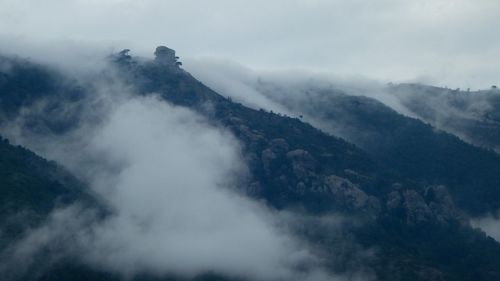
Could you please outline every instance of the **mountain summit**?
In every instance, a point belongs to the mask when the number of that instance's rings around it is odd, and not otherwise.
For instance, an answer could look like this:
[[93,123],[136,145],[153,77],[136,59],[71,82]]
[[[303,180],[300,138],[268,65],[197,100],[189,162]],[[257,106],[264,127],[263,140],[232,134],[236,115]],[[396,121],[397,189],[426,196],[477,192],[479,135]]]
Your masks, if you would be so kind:
[[179,66],[183,64],[177,60],[180,58],[176,56],[175,50],[169,48],[165,46],[160,46],[158,47],[157,47],[154,53],[155,57],[155,62],[167,66]]

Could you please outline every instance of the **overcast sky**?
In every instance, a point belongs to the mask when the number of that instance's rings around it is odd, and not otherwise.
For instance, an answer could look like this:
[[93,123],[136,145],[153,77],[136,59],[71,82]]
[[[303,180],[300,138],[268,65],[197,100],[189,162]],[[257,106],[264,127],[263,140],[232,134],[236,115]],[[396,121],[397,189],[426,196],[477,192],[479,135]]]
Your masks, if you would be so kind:
[[133,49],[136,54],[149,55],[155,45],[164,44],[177,50],[180,56],[186,58],[215,57],[235,61],[252,68],[263,69],[303,68],[340,74],[361,75],[386,81],[417,80],[450,87],[486,88],[493,84],[500,84],[500,0],[365,0],[214,0],[210,1],[178,0],[0,0],[0,48],[21,50],[33,42],[70,41],[77,45],[96,46]]

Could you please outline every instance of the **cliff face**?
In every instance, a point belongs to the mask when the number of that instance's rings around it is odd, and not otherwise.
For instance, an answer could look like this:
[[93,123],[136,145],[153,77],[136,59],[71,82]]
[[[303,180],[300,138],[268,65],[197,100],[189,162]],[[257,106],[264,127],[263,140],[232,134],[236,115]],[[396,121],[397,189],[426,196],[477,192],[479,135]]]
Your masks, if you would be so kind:
[[175,67],[181,65],[181,63],[177,61],[178,59],[174,50],[164,46],[161,46],[157,47],[154,53],[155,55],[155,62],[164,66],[170,66]]

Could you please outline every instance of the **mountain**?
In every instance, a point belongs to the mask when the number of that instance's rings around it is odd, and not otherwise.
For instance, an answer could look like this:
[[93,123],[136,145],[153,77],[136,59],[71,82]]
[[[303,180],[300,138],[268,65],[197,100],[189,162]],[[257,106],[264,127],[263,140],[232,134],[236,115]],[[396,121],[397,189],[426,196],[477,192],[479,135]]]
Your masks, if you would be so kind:
[[390,93],[399,98],[402,104],[414,114],[426,122],[438,128],[454,133],[470,143],[499,152],[500,134],[500,92],[495,85],[489,90],[474,91],[455,89],[442,88],[416,84],[400,84],[387,87]]
[[[83,184],[63,168],[54,162],[48,161],[38,156],[32,152],[22,147],[10,144],[8,140],[0,138],[0,254],[0,269],[5,261],[9,259],[9,246],[21,239],[31,230],[43,224],[52,211],[77,202],[84,204],[95,204],[94,199],[88,194]],[[2,276],[7,280],[10,276]],[[32,274],[29,279],[33,278]]]
[[19,233],[23,228],[32,227],[37,223],[52,210],[58,206],[66,205],[79,198],[83,198],[82,192],[82,187],[78,180],[54,162],[50,162],[38,156],[32,152],[20,146],[13,146],[6,139],[0,138],[0,152],[1,156],[0,163],[0,186],[2,195],[0,199],[0,216],[4,237],[12,237]]
[[[379,164],[395,170],[399,174],[425,185],[446,185],[457,205],[471,215],[478,216],[500,209],[500,194],[497,187],[500,186],[500,157],[493,151],[471,145],[451,134],[436,128],[417,119],[404,116],[373,98],[370,92],[357,92],[348,94],[341,89],[329,87],[316,87],[312,85],[294,88],[293,98],[287,98],[287,88],[275,83],[261,79],[255,89],[260,93],[291,111],[316,121],[323,130],[342,137],[368,152]],[[424,93],[420,97],[416,90],[413,94],[416,102],[407,102],[416,107],[419,101],[428,101],[428,105],[437,104],[431,100],[441,98],[431,93]],[[481,126],[469,124],[470,127],[480,130]],[[481,139],[481,135],[476,135],[470,131],[471,135]],[[462,103],[473,104],[470,100]],[[490,135],[495,135],[493,129]]]
[[[308,99],[304,104],[312,108],[303,110],[309,114],[318,113],[333,123],[343,125],[342,139],[323,132],[299,119],[261,110],[254,110],[224,97],[207,87],[181,68],[175,54],[161,46],[154,60],[131,57],[126,50],[112,56],[108,72],[98,74],[102,80],[118,78],[124,85],[133,89],[140,96],[157,95],[164,101],[180,107],[187,107],[206,117],[212,124],[229,129],[240,142],[250,175],[243,189],[248,196],[266,202],[269,207],[278,210],[300,211],[317,220],[329,215],[341,215],[347,219],[341,233],[334,232],[313,220],[301,223],[295,233],[321,252],[328,269],[348,275],[363,263],[378,280],[497,280],[500,276],[500,244],[480,231],[471,227],[468,222],[469,215],[483,213],[496,207],[500,193],[494,187],[499,181],[497,174],[498,156],[490,152],[471,146],[448,134],[441,132],[417,120],[402,116],[374,100],[331,92],[320,93],[323,99]],[[42,135],[48,132],[57,135],[74,129],[79,122],[82,105],[95,90],[91,85],[67,77],[51,68],[20,59],[0,58],[15,70],[2,74],[0,81],[0,108],[4,125],[14,120],[24,108],[42,103],[41,109],[27,114],[23,129]],[[54,267],[43,275],[39,280],[50,280],[79,276],[87,280],[101,280],[121,277],[69,262]],[[52,208],[36,209],[37,192],[47,197],[43,202],[56,202],[56,198],[49,185],[42,182],[51,179],[49,170],[41,170],[33,187],[36,191],[25,192],[25,205],[44,215]],[[12,165],[14,173],[29,172],[21,165]],[[40,160],[41,166],[48,169],[56,164]],[[2,160],[11,164],[7,154],[1,153]],[[9,150],[21,150],[5,143]],[[9,189],[1,189],[2,195],[7,194]],[[218,275],[201,277],[219,279]],[[373,255],[363,255],[367,251],[372,251]]]

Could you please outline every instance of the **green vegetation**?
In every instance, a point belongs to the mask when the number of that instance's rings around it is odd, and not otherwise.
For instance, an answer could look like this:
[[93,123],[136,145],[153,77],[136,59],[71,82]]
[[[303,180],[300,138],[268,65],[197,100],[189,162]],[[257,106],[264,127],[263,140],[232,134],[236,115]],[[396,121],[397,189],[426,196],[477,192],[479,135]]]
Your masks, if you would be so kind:
[[[219,95],[176,66],[168,67],[154,61],[137,61],[125,51],[112,57],[116,69],[126,83],[135,88],[139,95],[159,94],[166,102],[188,107],[207,117],[213,124],[228,128],[242,144],[244,155],[250,170],[250,179],[244,183],[249,195],[265,201],[271,208],[303,210],[308,216],[340,214],[349,221],[339,234],[316,223],[301,223],[296,233],[322,252],[329,267],[340,272],[348,272],[359,262],[369,266],[380,280],[500,280],[500,244],[467,224],[466,214],[480,214],[500,207],[500,157],[489,151],[474,147],[417,120],[405,117],[372,100],[325,92],[331,100],[309,103],[310,110],[325,116],[337,125],[343,125],[342,136],[349,140],[351,135],[356,145],[325,133],[298,119],[259,110],[253,110]],[[87,198],[80,183],[55,163],[42,159],[24,148],[12,145],[3,139],[0,143],[0,223],[4,232],[3,245],[21,233],[25,227],[39,224],[54,207]],[[0,74],[0,108],[2,121],[9,120],[18,113],[21,107],[45,99],[48,110],[34,116],[30,126],[58,133],[68,130],[78,122],[78,111],[64,119],[56,113],[67,103],[77,104],[93,92],[53,71],[21,60],[9,60],[15,71]],[[40,275],[39,280],[120,280],[117,276],[66,261],[54,265],[50,270]],[[208,274],[194,280],[221,280],[220,276]],[[137,276],[134,280],[158,280],[150,276]],[[362,257],[362,251],[372,251],[374,256]],[[161,280],[178,280],[172,277]]]

